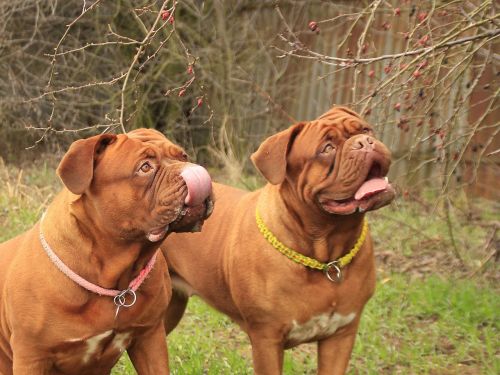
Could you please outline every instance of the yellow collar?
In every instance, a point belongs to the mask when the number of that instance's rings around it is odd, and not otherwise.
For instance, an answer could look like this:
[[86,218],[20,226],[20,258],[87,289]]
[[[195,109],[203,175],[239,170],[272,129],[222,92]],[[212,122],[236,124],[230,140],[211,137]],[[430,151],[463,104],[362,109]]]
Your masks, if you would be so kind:
[[336,260],[326,263],[319,262],[315,259],[306,256],[288,247],[278,240],[274,235],[267,227],[263,221],[257,208],[255,213],[257,226],[264,237],[274,248],[293,261],[304,266],[323,271],[329,280],[333,282],[340,282],[342,279],[342,274],[341,269],[349,264],[359,251],[365,240],[368,229],[368,225],[366,219],[363,220],[363,225],[361,233],[355,244],[349,253]]

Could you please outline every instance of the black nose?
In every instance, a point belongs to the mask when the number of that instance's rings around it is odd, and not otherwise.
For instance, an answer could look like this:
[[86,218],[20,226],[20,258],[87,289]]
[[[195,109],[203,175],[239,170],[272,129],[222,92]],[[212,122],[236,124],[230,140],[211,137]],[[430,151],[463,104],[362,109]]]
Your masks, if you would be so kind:
[[374,147],[373,144],[374,144],[374,140],[371,136],[365,135],[360,135],[362,136],[358,136],[356,140],[352,143],[351,147],[353,150],[366,151],[372,151]]

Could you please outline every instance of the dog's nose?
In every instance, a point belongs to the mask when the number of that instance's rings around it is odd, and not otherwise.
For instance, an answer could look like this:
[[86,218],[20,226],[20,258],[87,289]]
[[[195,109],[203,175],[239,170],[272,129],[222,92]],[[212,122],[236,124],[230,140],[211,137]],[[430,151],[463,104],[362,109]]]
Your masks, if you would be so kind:
[[360,135],[362,136],[358,136],[356,140],[352,143],[351,148],[354,150],[372,151],[374,147],[374,140],[371,136],[365,135]]
[[212,182],[208,172],[206,169],[199,165],[191,164],[183,169],[180,175],[184,180],[188,189],[188,193],[185,199],[185,204],[189,206],[195,206],[200,204],[204,201],[210,196],[212,188]]

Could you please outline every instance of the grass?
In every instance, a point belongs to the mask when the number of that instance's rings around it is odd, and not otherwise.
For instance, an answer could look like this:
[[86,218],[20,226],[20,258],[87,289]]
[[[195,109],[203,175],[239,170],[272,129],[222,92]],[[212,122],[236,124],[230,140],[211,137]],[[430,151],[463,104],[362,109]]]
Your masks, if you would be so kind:
[[[435,206],[400,200],[397,204],[370,215],[370,223],[376,242],[379,281],[376,293],[366,307],[351,362],[351,374],[500,374],[500,355],[499,322],[500,302],[497,284],[499,267],[492,261],[482,265],[481,261],[492,249],[485,246],[492,232],[489,223],[498,219],[496,203],[474,203],[467,213],[458,206],[453,214],[452,227],[464,264],[458,261],[451,250],[449,231],[441,213]],[[173,374],[251,374],[251,348],[246,335],[226,317],[210,308],[201,299],[191,298],[184,320],[168,339],[171,370]],[[39,217],[59,186],[50,163],[40,163],[24,171],[0,164],[0,242],[8,239],[30,227]],[[316,345],[308,344],[286,352],[284,374],[315,374]],[[130,362],[125,355],[115,367],[113,374],[135,374]],[[467,275],[481,266],[481,270],[473,278]]]
[[[434,276],[424,279],[412,280],[402,274],[392,274],[389,279],[379,282],[376,294],[366,307],[351,362],[351,374],[500,374],[499,341],[499,322],[500,300],[497,292],[490,287],[465,280],[447,280]],[[184,320],[168,339],[171,369],[173,374],[252,374],[249,342],[245,335],[226,317],[215,311],[198,298],[191,298]],[[315,374],[316,353],[314,344],[307,344],[286,352],[284,374]],[[125,358],[114,374],[134,374],[131,365]]]

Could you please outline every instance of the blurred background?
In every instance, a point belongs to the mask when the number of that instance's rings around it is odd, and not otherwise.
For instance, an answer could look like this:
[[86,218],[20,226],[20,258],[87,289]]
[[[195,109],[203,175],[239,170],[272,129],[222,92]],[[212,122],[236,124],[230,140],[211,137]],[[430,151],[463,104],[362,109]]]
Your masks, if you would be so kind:
[[[374,1],[193,1],[170,2],[132,1],[49,1],[15,0],[0,5],[3,24],[0,28],[1,68],[0,79],[0,154],[4,160],[34,159],[43,151],[64,150],[72,139],[115,128],[120,123],[126,131],[138,127],[155,127],[187,148],[196,160],[224,170],[233,179],[241,173],[253,173],[247,157],[266,136],[297,121],[312,120],[336,104],[351,106],[375,126],[380,136],[393,152],[395,161],[392,173],[404,186],[419,189],[430,187],[446,191],[450,185],[497,200],[500,154],[498,90],[500,56],[498,47],[499,17],[493,1],[380,2]],[[154,25],[161,6],[165,11]]]
[[[500,18],[498,1],[473,1],[386,1],[249,1],[195,0],[163,1],[12,0],[0,2],[0,220],[2,241],[32,225],[60,186],[53,171],[71,141],[103,132],[124,132],[140,127],[154,127],[185,148],[193,160],[209,167],[216,180],[252,190],[264,183],[249,161],[249,156],[266,137],[299,121],[314,119],[336,104],[352,107],[375,127],[378,136],[394,153],[390,177],[398,189],[398,199],[389,207],[371,214],[370,222],[375,233],[381,293],[374,297],[393,309],[379,311],[377,302],[371,303],[353,361],[361,373],[499,373],[498,302],[500,136],[499,82],[500,78]],[[220,332],[237,330],[198,301],[191,311],[211,316],[202,341],[217,344],[222,339],[230,349],[204,349],[180,333],[171,349],[179,373],[247,373],[249,364],[245,337],[232,342]],[[312,373],[311,354],[308,349],[287,358],[288,373]],[[453,303],[464,303],[444,319]],[[395,323],[377,327],[378,318]],[[200,325],[194,313],[187,322]],[[129,371],[124,361],[117,373]]]

